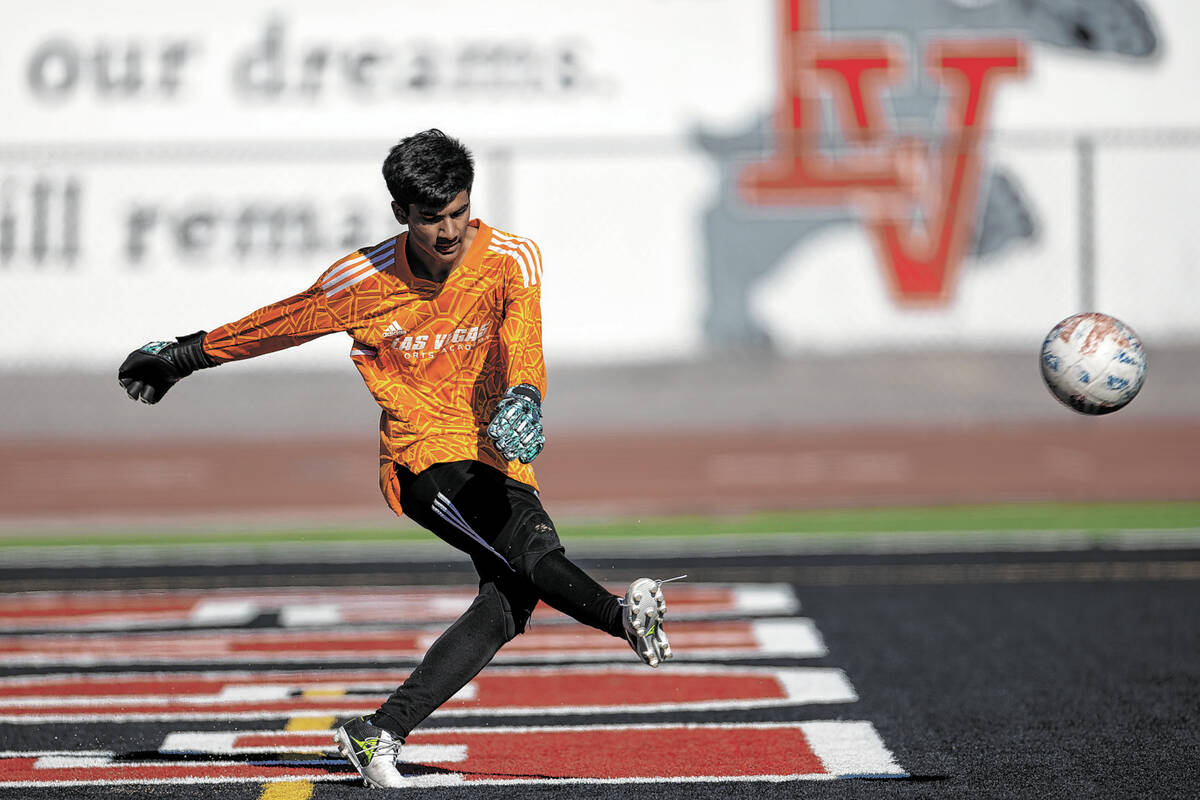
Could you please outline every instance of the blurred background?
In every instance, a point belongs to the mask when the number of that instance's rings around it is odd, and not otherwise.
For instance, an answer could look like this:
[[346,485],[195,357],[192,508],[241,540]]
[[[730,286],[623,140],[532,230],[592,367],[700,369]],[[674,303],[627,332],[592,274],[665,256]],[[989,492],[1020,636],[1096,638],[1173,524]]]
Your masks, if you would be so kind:
[[[0,529],[11,536],[63,532],[395,526],[376,489],[377,411],[348,359],[349,340],[341,335],[192,377],[154,408],[129,403],[114,379],[120,360],[142,342],[212,328],[307,287],[337,257],[395,233],[379,164],[400,137],[434,126],[466,141],[478,158],[473,215],[538,242],[543,250],[548,447],[537,464],[547,506],[560,522],[827,509],[1062,502],[1200,500],[1200,232],[1194,220],[1200,175],[1200,7],[1186,0],[613,0],[602,5],[462,2],[439,8],[413,2],[216,0],[188,8],[131,0],[94,10],[50,0],[7,14],[0,42],[0,304],[5,334],[0,340]],[[1121,317],[1141,335],[1149,353],[1149,380],[1135,403],[1111,418],[1082,418],[1058,404],[1041,385],[1037,359],[1043,336],[1061,318],[1090,309]]]

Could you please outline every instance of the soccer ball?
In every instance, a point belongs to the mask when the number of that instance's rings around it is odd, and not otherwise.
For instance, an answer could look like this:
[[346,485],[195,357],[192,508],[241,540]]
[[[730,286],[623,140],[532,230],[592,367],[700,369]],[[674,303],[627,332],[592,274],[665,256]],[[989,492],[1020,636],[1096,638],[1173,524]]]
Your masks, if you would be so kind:
[[1100,313],[1082,313],[1064,319],[1049,332],[1042,346],[1041,357],[1042,376],[1051,393],[1062,403],[1083,414],[1098,415],[1114,412],[1126,406],[1142,388],[1147,368],[1147,360],[1140,340],[1130,327],[1114,317]]

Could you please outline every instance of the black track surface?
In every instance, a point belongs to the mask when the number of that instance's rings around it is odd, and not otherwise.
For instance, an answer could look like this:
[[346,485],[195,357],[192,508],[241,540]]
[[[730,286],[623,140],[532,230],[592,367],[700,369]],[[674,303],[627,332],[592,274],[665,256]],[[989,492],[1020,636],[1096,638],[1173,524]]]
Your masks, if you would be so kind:
[[[880,556],[687,558],[658,562],[617,560],[584,564],[600,580],[623,581],[640,574],[688,573],[694,581],[785,581],[794,584],[804,615],[816,621],[830,654],[803,664],[843,668],[862,699],[849,705],[728,712],[720,721],[858,719],[871,721],[911,778],[822,782],[540,787],[470,787],[397,793],[426,798],[653,798],[916,797],[949,798],[1004,797],[1196,797],[1200,744],[1200,551],[1095,552]],[[460,563],[410,565],[372,563],[311,568],[253,566],[0,571],[5,591],[50,589],[470,582]],[[169,724],[0,726],[0,750],[109,749],[132,754],[156,749],[170,725]],[[259,784],[0,791],[5,797],[259,798]],[[317,784],[316,800],[387,796],[351,785]],[[564,719],[563,723],[623,722],[620,714]],[[711,714],[671,714],[671,720],[717,722]],[[278,719],[245,723],[244,727],[279,728]],[[487,724],[487,719],[457,718],[445,725]]]

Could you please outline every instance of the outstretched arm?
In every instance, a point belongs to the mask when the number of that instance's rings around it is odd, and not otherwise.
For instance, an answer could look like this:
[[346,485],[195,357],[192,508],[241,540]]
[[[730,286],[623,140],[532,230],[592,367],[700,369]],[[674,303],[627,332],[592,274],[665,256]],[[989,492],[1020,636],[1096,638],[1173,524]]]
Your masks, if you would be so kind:
[[150,342],[130,354],[119,369],[118,379],[130,398],[151,404],[158,402],[173,385],[196,370],[216,366],[227,361],[244,359],[292,347],[326,334],[345,329],[329,307],[324,289],[318,284],[306,291],[259,309],[240,319],[208,332],[200,331],[170,342]]

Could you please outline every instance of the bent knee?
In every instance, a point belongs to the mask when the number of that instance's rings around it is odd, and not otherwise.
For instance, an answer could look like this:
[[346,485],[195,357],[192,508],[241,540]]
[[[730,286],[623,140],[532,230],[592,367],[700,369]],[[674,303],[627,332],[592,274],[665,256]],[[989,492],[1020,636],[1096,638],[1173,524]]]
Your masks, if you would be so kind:
[[496,543],[497,550],[502,554],[516,573],[532,584],[533,573],[538,561],[548,553],[564,550],[553,523],[545,512],[539,509],[520,515],[502,532]]
[[537,601],[536,597],[526,592],[504,592],[495,582],[489,582],[480,589],[480,598],[485,600],[492,608],[496,632],[504,642],[508,642],[525,631]]

